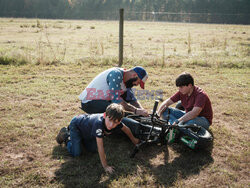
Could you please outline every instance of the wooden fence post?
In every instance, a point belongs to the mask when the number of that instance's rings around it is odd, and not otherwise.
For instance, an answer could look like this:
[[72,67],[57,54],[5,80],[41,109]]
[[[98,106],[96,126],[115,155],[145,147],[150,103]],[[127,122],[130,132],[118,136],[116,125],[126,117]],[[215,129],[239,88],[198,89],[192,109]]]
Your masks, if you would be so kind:
[[123,33],[124,17],[124,9],[120,9],[120,14],[119,29],[119,65],[117,66],[121,67],[123,63]]

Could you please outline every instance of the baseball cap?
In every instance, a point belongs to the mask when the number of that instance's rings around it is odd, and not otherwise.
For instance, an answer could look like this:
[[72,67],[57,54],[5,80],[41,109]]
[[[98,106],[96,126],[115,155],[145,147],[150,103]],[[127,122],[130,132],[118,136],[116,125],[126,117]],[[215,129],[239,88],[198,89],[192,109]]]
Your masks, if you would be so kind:
[[148,75],[146,71],[143,67],[139,66],[137,66],[132,69],[132,70],[136,72],[141,81],[140,82],[140,86],[143,90],[144,89],[144,85],[147,79],[148,79]]

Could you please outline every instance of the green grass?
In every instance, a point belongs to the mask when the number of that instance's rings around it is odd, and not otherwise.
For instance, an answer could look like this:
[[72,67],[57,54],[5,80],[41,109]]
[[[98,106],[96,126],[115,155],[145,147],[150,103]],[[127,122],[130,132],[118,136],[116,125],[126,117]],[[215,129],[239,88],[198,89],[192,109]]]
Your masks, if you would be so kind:
[[[196,84],[202,87],[208,94],[212,102],[214,113],[214,122],[211,129],[215,138],[212,151],[193,152],[181,145],[175,144],[171,146],[151,146],[144,149],[133,159],[128,158],[134,146],[128,139],[115,136],[105,138],[105,149],[109,164],[115,167],[116,173],[112,175],[105,174],[101,166],[98,155],[86,152],[80,158],[71,158],[64,147],[58,146],[55,140],[56,135],[62,126],[67,126],[72,118],[76,115],[82,113],[78,96],[87,84],[100,72],[118,64],[118,22],[95,21],[11,19],[0,19],[0,60],[6,63],[0,63],[0,126],[1,130],[0,145],[0,183],[2,187],[147,187],[249,187],[249,116],[249,85],[250,81],[249,72],[249,55],[250,33],[249,26],[235,25],[222,25],[190,24],[146,22],[125,22],[125,58],[123,67],[128,68],[138,65],[144,66],[148,72],[150,76],[145,89],[152,90],[162,89],[164,100],[176,91],[175,78],[183,71],[189,72],[194,76]],[[140,101],[146,109],[151,110],[153,106],[153,99]],[[162,68],[163,44],[165,44],[165,64]],[[26,63],[22,64],[18,63],[18,59],[25,59]],[[20,25],[30,25],[22,29]],[[81,25],[81,29],[76,28]]]
[[1,58],[0,56],[0,65],[23,65],[28,63],[30,62],[28,62],[24,59],[13,58],[7,57],[2,56]]

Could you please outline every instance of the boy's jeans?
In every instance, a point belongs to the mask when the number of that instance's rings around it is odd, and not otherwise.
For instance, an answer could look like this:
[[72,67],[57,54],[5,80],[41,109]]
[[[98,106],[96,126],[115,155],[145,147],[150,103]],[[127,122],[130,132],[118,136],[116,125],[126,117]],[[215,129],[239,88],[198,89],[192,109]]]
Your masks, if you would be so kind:
[[75,157],[81,155],[83,150],[83,143],[87,151],[93,152],[97,151],[97,148],[96,139],[90,140],[83,139],[83,138],[79,130],[76,125],[78,120],[77,116],[75,116],[72,120],[69,126],[70,134],[70,139],[67,144],[67,149],[70,154]]
[[[175,108],[170,107],[168,108],[163,112],[163,119],[167,119],[168,114],[168,110],[169,108],[169,122],[172,124],[178,119],[184,115],[185,115],[186,112]],[[185,124],[195,124],[203,127],[208,130],[208,129],[210,125],[209,121],[204,117],[197,117],[184,123]]]

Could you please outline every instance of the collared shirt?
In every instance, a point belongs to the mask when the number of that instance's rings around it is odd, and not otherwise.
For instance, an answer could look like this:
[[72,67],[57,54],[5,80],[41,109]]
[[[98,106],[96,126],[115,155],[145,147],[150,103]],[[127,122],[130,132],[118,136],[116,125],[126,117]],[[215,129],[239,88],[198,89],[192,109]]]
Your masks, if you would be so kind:
[[179,92],[179,91],[170,98],[174,103],[180,100],[181,100],[181,103],[185,110],[187,112],[191,111],[194,107],[198,107],[202,108],[202,110],[198,116],[203,117],[204,117],[208,120],[210,124],[212,124],[213,114],[211,103],[211,102],[207,94],[200,88],[196,86],[194,86],[194,89],[191,95],[189,96],[186,94],[184,95]]

